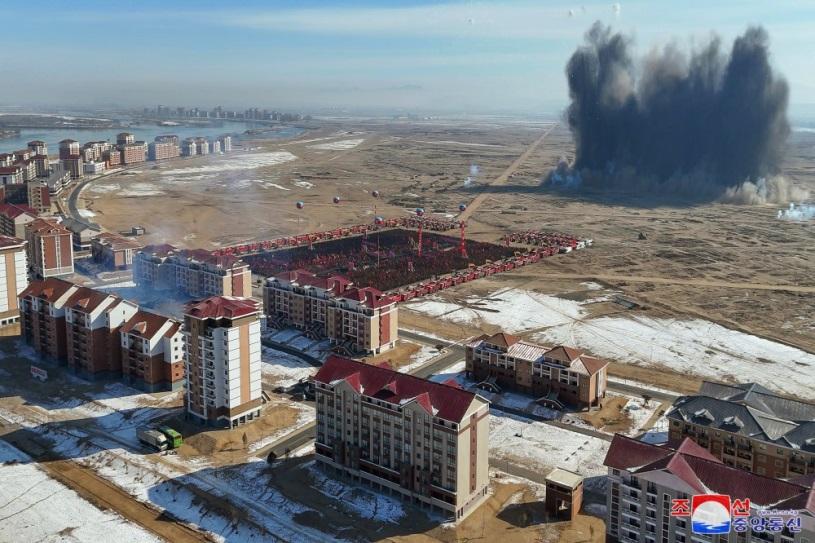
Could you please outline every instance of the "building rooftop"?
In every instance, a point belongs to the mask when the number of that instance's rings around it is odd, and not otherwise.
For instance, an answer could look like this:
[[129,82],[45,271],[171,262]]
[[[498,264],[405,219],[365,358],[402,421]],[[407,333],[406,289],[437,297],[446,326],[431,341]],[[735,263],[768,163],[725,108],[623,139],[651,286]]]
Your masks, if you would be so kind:
[[0,249],[5,249],[15,247],[21,247],[25,245],[26,241],[12,236],[0,235]]
[[121,299],[111,294],[79,285],[77,289],[66,302],[66,307],[80,311],[84,313],[91,313],[105,301],[109,298],[113,298],[120,301]]
[[467,347],[476,348],[485,343],[496,346],[510,357],[535,362],[541,362],[544,357],[551,359],[573,371],[584,374],[593,375],[608,365],[607,361],[587,355],[575,348],[564,346],[549,347],[524,341],[518,337],[501,332],[491,336],[483,335],[468,343]]
[[568,488],[575,489],[582,483],[583,477],[576,473],[560,468],[554,468],[545,478],[546,482],[551,482]]
[[129,249],[136,250],[142,247],[141,245],[133,239],[127,238],[118,234],[107,232],[102,232],[95,238],[94,242],[110,247],[113,250],[124,250]]
[[38,213],[29,206],[21,204],[16,204],[4,203],[0,205],[0,214],[1,214],[10,219],[14,219],[24,214],[27,214],[33,217],[37,217]]
[[203,300],[192,302],[185,306],[185,314],[198,319],[205,319],[209,318],[218,319],[223,318],[232,319],[255,314],[260,312],[259,304],[255,301],[251,299],[228,296],[214,296]]
[[430,381],[395,371],[383,365],[371,365],[331,354],[314,378],[315,382],[333,384],[339,381],[345,381],[361,394],[397,405],[402,405],[414,400],[421,404],[429,413],[443,419],[460,423],[477,396],[473,393],[460,388]]
[[134,316],[123,325],[122,330],[123,333],[136,335],[146,339],[152,339],[166,323],[170,322],[173,325],[165,332],[164,336],[172,336],[177,331],[180,326],[179,322],[167,317],[143,310],[139,310]]
[[351,288],[343,292],[338,296],[341,298],[355,301],[367,307],[374,308],[384,307],[395,303],[393,298],[372,287],[366,287],[362,288]]
[[37,280],[30,282],[28,286],[19,294],[20,298],[31,297],[46,300],[53,302],[61,297],[70,290],[76,286],[75,284],[55,277],[51,277],[43,280]]
[[726,385],[708,382],[704,382],[698,394],[678,398],[666,416],[671,419],[716,429],[787,447],[815,452],[815,405],[794,399],[784,398],[755,383],[739,385]]
[[741,498],[749,498],[754,505],[767,507],[771,506],[781,509],[805,509],[815,514],[815,492],[811,484],[808,485],[760,476],[747,471],[726,465],[691,440],[687,438],[676,448],[645,443],[617,434],[613,438],[604,462],[605,466],[639,475],[660,471],[666,472],[679,479],[699,493],[719,493]]
[[62,224],[53,219],[37,218],[26,225],[27,231],[35,232],[39,234],[70,234],[71,232]]

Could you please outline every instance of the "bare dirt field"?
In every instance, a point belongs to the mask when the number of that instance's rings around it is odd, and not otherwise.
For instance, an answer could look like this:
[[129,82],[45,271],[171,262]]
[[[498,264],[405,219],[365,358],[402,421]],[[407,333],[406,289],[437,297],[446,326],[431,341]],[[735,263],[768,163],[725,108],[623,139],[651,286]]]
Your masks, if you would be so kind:
[[[245,240],[260,239],[370,221],[374,213],[391,216],[409,213],[416,207],[455,217],[460,202],[468,203],[468,237],[493,242],[506,230],[545,229],[566,231],[595,239],[594,248],[552,258],[497,278],[501,285],[553,293],[591,279],[617,290],[644,306],[643,310],[662,317],[701,318],[813,352],[815,348],[815,319],[810,309],[815,286],[811,250],[815,224],[776,220],[778,205],[737,206],[717,203],[664,205],[637,194],[609,193],[559,193],[541,188],[541,180],[561,157],[574,154],[569,131],[549,123],[419,121],[330,121],[292,141],[246,143],[255,150],[147,166],[139,173],[114,175],[89,185],[80,200],[97,214],[93,219],[112,231],[143,223],[148,231],[146,242],[170,242],[181,246],[210,248]],[[796,185],[815,190],[815,136],[794,132],[783,174]],[[400,321],[406,328],[429,328],[430,322],[406,311]],[[644,368],[624,368],[629,377],[658,381],[659,370],[650,375]],[[446,291],[461,299],[482,283],[478,281]],[[454,337],[479,332],[460,325],[444,323]],[[294,208],[296,200],[306,203],[302,212]],[[338,206],[330,202],[335,194],[343,199]],[[375,189],[382,193],[376,200],[369,193]]]

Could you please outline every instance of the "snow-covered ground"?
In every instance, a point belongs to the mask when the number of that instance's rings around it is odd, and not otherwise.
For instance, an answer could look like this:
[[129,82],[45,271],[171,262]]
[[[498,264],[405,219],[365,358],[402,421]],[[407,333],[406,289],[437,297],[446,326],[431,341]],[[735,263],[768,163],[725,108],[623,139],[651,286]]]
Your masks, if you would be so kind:
[[248,170],[275,165],[297,159],[297,157],[288,151],[273,151],[275,152],[252,153],[233,155],[213,163],[199,166],[194,166],[164,170],[161,175],[165,177],[175,176],[175,177],[235,171]]
[[402,305],[407,308],[437,318],[476,327],[483,323],[499,326],[508,333],[517,333],[571,323],[587,314],[586,310],[583,306],[594,302],[594,300],[578,302],[526,290],[506,288],[496,291],[485,297],[472,296],[465,299],[466,306],[446,302],[439,296],[426,297]]
[[263,374],[272,376],[275,380],[276,386],[288,387],[315,374],[317,369],[296,356],[264,346],[261,353],[261,359],[263,363],[261,369]]
[[627,434],[633,436],[640,434],[643,430],[643,428],[659,408],[661,404],[659,401],[650,400],[646,406],[643,398],[629,397],[629,401],[622,410],[626,413],[632,422],[631,429]]
[[[398,370],[403,373],[407,373],[426,364],[435,357],[440,355],[442,353],[434,347],[422,344],[416,352],[412,354],[408,363],[399,367]],[[401,340],[411,343],[409,340]]]
[[[651,366],[666,366],[678,372],[720,381],[759,382],[772,389],[810,399],[815,398],[815,356],[793,347],[729,329],[714,323],[699,319],[688,320],[660,319],[642,316],[630,317],[603,317],[555,326],[535,335],[536,340],[552,343],[563,343],[576,346],[613,361]],[[783,379],[769,379],[774,375],[783,376]]]
[[100,510],[67,487],[53,479],[33,464],[27,456],[4,442],[0,442],[0,541],[37,541],[94,543],[100,541],[115,541],[119,543],[157,543],[162,541],[137,525],[112,512]]
[[312,145],[308,147],[318,150],[346,150],[351,149],[361,144],[364,140],[364,137],[359,139],[348,139]]
[[328,477],[320,470],[315,467],[313,461],[306,466],[313,479],[313,488],[330,498],[334,499],[345,508],[353,512],[356,516],[380,522],[386,522],[394,524],[398,523],[405,515],[402,503],[399,499],[377,492],[373,492],[360,487],[347,485],[337,479]]
[[547,424],[493,412],[490,417],[490,454],[498,458],[517,459],[532,467],[548,470],[558,467],[577,472],[584,476],[594,476],[607,474],[607,470],[602,464],[609,445],[607,441],[566,430]]

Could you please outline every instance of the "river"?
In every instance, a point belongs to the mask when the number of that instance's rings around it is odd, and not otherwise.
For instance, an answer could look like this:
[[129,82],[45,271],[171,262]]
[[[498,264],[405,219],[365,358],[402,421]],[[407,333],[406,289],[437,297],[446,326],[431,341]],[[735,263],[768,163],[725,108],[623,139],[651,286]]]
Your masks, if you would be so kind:
[[[158,135],[169,134],[177,135],[180,140],[189,137],[204,137],[211,138],[226,134],[233,135],[233,144],[240,139],[244,131],[251,128],[266,128],[270,125],[235,121],[223,121],[222,126],[174,126],[140,125],[124,128],[94,129],[61,128],[49,129],[43,128],[21,129],[18,136],[0,140],[0,152],[8,152],[25,149],[28,141],[41,140],[47,144],[49,155],[58,155],[58,142],[64,139],[74,139],[83,144],[90,141],[110,141],[115,143],[117,134],[121,132],[129,132],[135,135],[136,140],[142,140],[149,143]],[[303,129],[291,126],[281,126],[276,130],[267,132],[251,139],[278,139],[295,137],[303,132]]]

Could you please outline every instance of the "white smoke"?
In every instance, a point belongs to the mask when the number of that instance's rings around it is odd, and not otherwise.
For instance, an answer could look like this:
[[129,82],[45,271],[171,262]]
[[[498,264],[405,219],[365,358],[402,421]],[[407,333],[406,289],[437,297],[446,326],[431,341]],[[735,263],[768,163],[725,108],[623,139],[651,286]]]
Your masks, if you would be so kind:
[[574,170],[569,162],[565,157],[561,157],[555,170],[550,173],[548,180],[551,185],[557,187],[562,187],[571,189],[580,187],[582,184],[582,178],[580,172]]
[[751,205],[771,203],[784,204],[791,202],[806,200],[809,196],[809,191],[793,186],[784,176],[776,176],[768,178],[760,178],[756,182],[748,181],[733,187],[729,187],[721,198],[720,202],[743,205]]
[[799,204],[797,207],[794,203],[790,203],[788,209],[778,211],[777,218],[782,220],[799,221],[810,220],[815,219],[815,205],[809,204]]
[[480,170],[478,165],[474,164],[471,164],[469,169],[470,175],[465,179],[464,183],[464,187],[470,187],[475,180],[478,175]]

